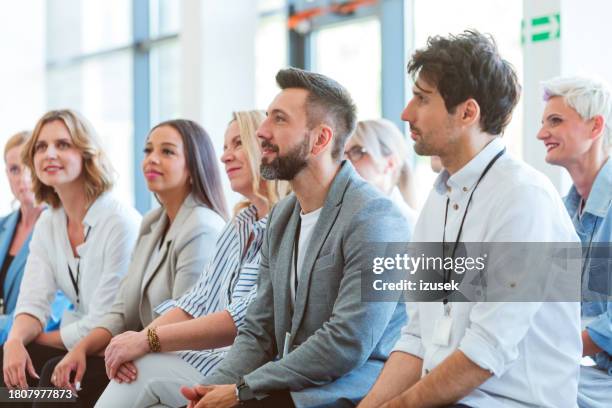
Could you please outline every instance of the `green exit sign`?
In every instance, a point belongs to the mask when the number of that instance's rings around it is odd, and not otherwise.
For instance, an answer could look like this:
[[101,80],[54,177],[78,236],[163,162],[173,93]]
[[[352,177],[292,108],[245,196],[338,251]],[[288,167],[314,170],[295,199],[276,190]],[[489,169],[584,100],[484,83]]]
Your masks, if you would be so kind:
[[527,41],[533,43],[545,41],[555,40],[560,38],[561,21],[559,12],[554,14],[546,15],[531,18],[527,20],[522,20],[521,25],[521,42],[523,45]]

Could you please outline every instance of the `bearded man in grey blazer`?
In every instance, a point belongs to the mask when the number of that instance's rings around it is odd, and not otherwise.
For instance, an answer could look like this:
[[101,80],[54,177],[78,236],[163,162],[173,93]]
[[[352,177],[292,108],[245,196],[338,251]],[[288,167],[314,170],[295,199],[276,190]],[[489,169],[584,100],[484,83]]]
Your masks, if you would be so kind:
[[374,303],[362,301],[362,274],[373,242],[408,241],[409,225],[395,206],[357,175],[350,162],[342,160],[345,142],[355,128],[356,109],[348,92],[338,82],[319,74],[290,68],[279,71],[275,79],[282,90],[273,101],[257,133],[262,146],[261,173],[268,179],[288,179],[295,193],[277,204],[270,214],[262,250],[257,297],[248,309],[245,325],[239,332],[232,348],[217,370],[204,385],[181,389],[191,406],[231,407],[240,404],[248,407],[273,406],[291,407],[353,406],[366,394],[377,377],[406,319],[405,308],[396,301]]

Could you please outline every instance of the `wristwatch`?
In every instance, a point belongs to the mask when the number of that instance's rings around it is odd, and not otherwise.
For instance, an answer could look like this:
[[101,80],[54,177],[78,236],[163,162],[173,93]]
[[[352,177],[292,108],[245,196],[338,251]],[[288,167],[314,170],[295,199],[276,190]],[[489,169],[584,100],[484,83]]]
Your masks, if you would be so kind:
[[241,402],[248,401],[256,398],[255,397],[255,396],[248,385],[245,381],[243,377],[241,377],[236,387],[236,395],[237,399]]

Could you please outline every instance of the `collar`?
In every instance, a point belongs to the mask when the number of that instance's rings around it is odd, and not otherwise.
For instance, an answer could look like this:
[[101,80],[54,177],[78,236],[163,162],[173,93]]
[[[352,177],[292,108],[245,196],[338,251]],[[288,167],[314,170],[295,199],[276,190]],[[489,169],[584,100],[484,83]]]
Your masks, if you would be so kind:
[[[176,215],[165,236],[164,241],[172,241],[179,233],[184,223],[188,219],[192,212],[195,207],[201,206],[196,200],[192,193],[189,193],[184,200],[179,209]],[[161,220],[163,220],[164,226],[168,221],[167,212],[163,208]],[[209,211],[213,212],[212,210]]]
[[236,215],[235,220],[238,225],[245,225],[243,224],[253,225],[253,229],[256,230],[260,229],[263,230],[266,228],[267,220],[267,216],[261,218],[257,221],[257,211],[255,205],[252,204],[242,210]]
[[101,219],[105,218],[105,213],[104,209],[112,199],[110,192],[105,192],[98,197],[91,205],[88,210],[83,220],[83,225],[85,226],[94,227]]
[[404,199],[398,187],[397,186],[393,188],[389,197],[391,201],[396,202],[404,202]]
[[500,137],[496,137],[490,142],[472,159],[457,172],[452,177],[445,168],[438,176],[434,184],[434,188],[439,194],[443,195],[447,194],[449,188],[456,191],[468,192],[473,188],[484,170],[489,163],[505,146]]
[[[585,206],[584,211],[599,217],[605,217],[610,209],[612,202],[612,160],[608,159],[598,173],[595,179]],[[572,186],[566,198],[567,203],[578,212],[581,198],[574,186]]]
[[323,207],[326,207],[328,204],[334,206],[340,205],[343,199],[345,191],[349,183],[357,175],[350,161],[344,159],[341,163],[338,171],[331,185],[324,203]]

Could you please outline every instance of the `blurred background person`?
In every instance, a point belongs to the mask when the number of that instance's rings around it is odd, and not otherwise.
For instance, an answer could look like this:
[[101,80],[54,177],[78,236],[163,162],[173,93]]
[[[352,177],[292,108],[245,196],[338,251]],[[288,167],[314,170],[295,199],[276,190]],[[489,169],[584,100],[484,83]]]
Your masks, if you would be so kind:
[[596,365],[582,365],[578,393],[578,403],[581,408],[597,408],[612,407],[612,292],[610,257],[610,243],[612,239],[612,164],[609,158],[612,134],[610,123],[612,116],[612,97],[609,86],[602,82],[582,77],[557,77],[543,83],[545,108],[542,119],[542,126],[537,136],[545,145],[547,163],[564,167],[570,174],[573,184],[564,202],[583,245],[582,294],[582,328],[583,356],[594,358]]
[[[77,390],[79,382],[84,389],[78,393],[77,406],[92,407],[109,382],[102,354],[113,337],[127,331],[141,330],[151,324],[156,316],[154,309],[167,299],[177,299],[193,286],[212,257],[218,236],[227,218],[226,204],[212,142],[207,132],[198,123],[188,120],[176,119],[160,123],[151,130],[145,144],[142,169],[148,188],[160,202],[160,207],[152,210],[144,216],[126,278],[122,281],[117,298],[110,311],[95,323],[94,329],[64,356],[51,359],[43,368],[40,385]],[[73,402],[65,406],[75,406]]]
[[362,177],[389,197],[400,208],[412,227],[416,223],[417,214],[415,210],[416,201],[414,183],[408,159],[408,146],[405,138],[393,122],[385,119],[359,121],[355,131],[345,145],[345,157],[349,159]]
[[[221,159],[233,190],[245,198],[236,205],[234,215],[221,234],[212,263],[203,271],[197,284],[177,301],[170,301],[157,308],[162,315],[140,332],[127,332],[114,338],[106,351],[106,366],[116,381],[111,382],[95,407],[146,407],[160,403],[166,406],[178,407],[187,404],[179,391],[180,385],[198,383],[214,371],[218,363],[222,361],[243,323],[248,306],[256,296],[261,246],[264,238],[268,214],[272,206],[286,195],[289,183],[281,181],[268,181],[262,178],[260,172],[261,153],[256,131],[265,116],[261,111],[236,111],[225,133],[224,150]],[[153,353],[147,338],[148,329],[155,331],[162,353]]]
[[[0,345],[4,344],[13,322],[13,312],[15,308],[26,261],[29,252],[28,248],[34,226],[40,215],[44,209],[44,205],[37,204],[32,189],[31,173],[23,164],[21,157],[23,146],[31,135],[30,131],[23,131],[14,135],[6,142],[4,150],[4,159],[8,181],[15,201],[19,204],[19,208],[8,215],[0,218]],[[57,291],[55,302],[51,305],[51,311],[45,331],[57,330],[63,313],[71,305],[61,291]]]
[[[110,309],[116,296],[121,278],[126,272],[138,231],[140,216],[134,209],[119,202],[110,192],[113,186],[113,170],[91,125],[79,114],[71,110],[55,110],[48,112],[39,119],[30,138],[23,147],[22,160],[32,174],[32,185],[36,201],[46,203],[50,208],[44,211],[35,225],[16,308],[14,322],[2,352],[4,386],[23,389],[38,383],[38,374],[47,361],[70,350],[93,328],[95,323]],[[58,289],[64,293],[75,307],[63,314],[60,330],[42,333],[49,316],[52,302]]]

